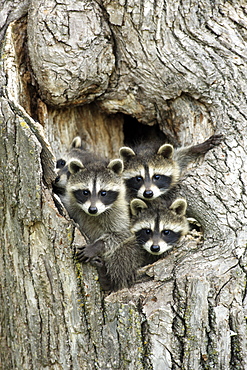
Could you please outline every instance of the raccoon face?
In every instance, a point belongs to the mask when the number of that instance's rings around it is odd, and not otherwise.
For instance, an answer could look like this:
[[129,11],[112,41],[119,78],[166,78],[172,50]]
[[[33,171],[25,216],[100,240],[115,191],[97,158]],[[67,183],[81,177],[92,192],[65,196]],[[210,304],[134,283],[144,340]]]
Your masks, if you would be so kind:
[[162,254],[168,250],[177,242],[178,242],[181,237],[181,231],[176,232],[165,225],[160,225],[156,226],[146,224],[148,225],[142,225],[144,228],[140,230],[135,233],[137,240],[143,247],[146,251],[152,254],[157,255]]
[[167,192],[178,180],[179,176],[179,168],[176,162],[172,160],[173,152],[173,146],[166,144],[160,147],[156,154],[151,157],[147,158],[136,155],[132,148],[124,147],[120,149],[120,156],[124,159],[125,171],[122,173],[127,187],[131,193],[133,197],[137,197],[145,200],[152,200]]
[[102,166],[95,169],[93,165],[86,168],[83,165],[77,158],[69,162],[68,166],[71,176],[68,182],[67,189],[69,196],[72,201],[73,205],[80,209],[87,214],[91,216],[98,216],[113,207],[118,199],[121,192],[123,192],[123,188],[120,172],[122,171],[123,165],[121,160],[112,160],[106,168]]
[[184,235],[188,232],[188,223],[185,214],[187,204],[184,199],[176,199],[172,204],[169,209],[162,207],[161,208],[159,203],[158,206],[147,207],[146,203],[139,199],[132,200],[130,205],[132,214],[134,215],[134,221],[130,231],[135,234],[137,240],[142,247],[149,253],[156,255],[160,255],[172,248],[181,238]]
[[148,164],[143,166],[141,165],[137,167],[134,171],[124,173],[123,177],[125,180],[127,188],[133,193],[133,196],[146,200],[151,200],[156,198],[168,191],[171,187],[174,182],[172,170],[172,167],[168,168],[158,168],[157,166],[153,167],[152,164]]
[[[53,192],[59,195],[64,195],[66,186],[69,176],[68,167],[66,164],[66,160],[62,158],[58,159],[56,163],[56,167],[55,172],[56,170],[57,175],[53,183]],[[71,148],[69,153],[69,157],[80,157],[82,152],[82,143],[81,138],[78,136],[73,139],[73,140],[71,144]]]
[[114,204],[118,197],[119,193],[118,189],[115,186],[115,190],[105,184],[96,177],[91,181],[85,181],[71,187],[70,190],[73,194],[78,206],[86,213],[92,216],[97,216],[104,212]]
[[56,170],[57,175],[52,185],[53,185],[53,189],[54,193],[60,195],[64,195],[65,193],[65,189],[69,175],[68,170],[68,166],[66,165],[66,161],[63,159],[58,159],[56,163],[56,167],[55,172]]

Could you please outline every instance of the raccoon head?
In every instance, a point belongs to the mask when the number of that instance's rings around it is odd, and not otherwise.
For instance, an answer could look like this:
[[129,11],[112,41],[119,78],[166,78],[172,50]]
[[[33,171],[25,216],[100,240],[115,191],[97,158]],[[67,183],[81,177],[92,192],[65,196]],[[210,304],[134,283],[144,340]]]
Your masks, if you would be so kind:
[[188,222],[185,216],[187,205],[186,199],[176,199],[169,208],[164,207],[164,204],[159,202],[156,205],[154,200],[148,207],[147,204],[140,199],[135,199],[131,201],[130,206],[131,212],[133,216],[132,222],[131,231],[135,236],[140,245],[149,253],[156,255],[160,255],[172,248],[189,230]]
[[71,174],[66,188],[68,195],[68,203],[74,208],[79,209],[91,216],[97,216],[107,211],[116,205],[117,201],[125,197],[125,188],[122,181],[121,174],[123,170],[123,162],[119,159],[112,160],[106,167],[104,163],[98,162],[85,166],[83,164],[79,159],[75,158],[70,160],[68,164],[68,169]]
[[[56,164],[56,168],[55,170],[57,174],[53,184],[53,190],[55,194],[61,195],[65,194],[65,190],[67,182],[69,176],[68,167],[66,164],[66,160],[62,158],[57,160]],[[71,144],[70,151],[68,155],[70,157],[75,157],[80,156],[80,155],[82,148],[82,142],[81,138],[78,136],[73,139],[73,140]]]
[[153,154],[145,153],[145,147],[142,154],[143,155],[136,154],[130,147],[124,147],[120,148],[120,156],[124,163],[124,168],[123,177],[127,187],[132,197],[137,197],[146,200],[152,200],[165,193],[177,183],[179,176],[179,167],[176,161],[173,160],[174,147],[169,144],[164,144]]
[[68,177],[68,168],[64,159],[59,159],[58,161],[57,159],[55,171],[57,175],[52,185],[54,193],[60,195],[64,195],[65,193],[65,189]]

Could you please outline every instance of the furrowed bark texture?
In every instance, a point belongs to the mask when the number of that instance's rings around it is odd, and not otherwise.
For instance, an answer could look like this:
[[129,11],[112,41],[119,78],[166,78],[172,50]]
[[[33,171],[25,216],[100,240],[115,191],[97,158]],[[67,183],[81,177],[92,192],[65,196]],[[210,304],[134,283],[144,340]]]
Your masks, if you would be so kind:
[[[247,164],[247,76],[247,7],[244,1],[150,1],[85,1],[69,0],[62,2],[33,0],[20,3],[2,1],[0,36],[2,40],[0,74],[1,91],[0,120],[1,127],[0,142],[0,226],[1,252],[0,265],[1,333],[0,368],[7,369],[82,369],[243,370],[247,368],[246,315],[246,274],[247,204],[246,200]],[[146,277],[133,287],[106,296],[100,288],[96,271],[91,266],[77,264],[74,259],[75,246],[86,243],[69,218],[58,214],[51,192],[55,159],[65,155],[74,136],[80,134],[86,149],[114,158],[124,141],[124,128],[131,115],[133,124],[157,124],[172,144],[189,145],[201,142],[214,133],[223,133],[225,137],[222,144],[208,153],[202,162],[192,164],[182,181],[181,192],[188,199],[189,213],[203,225],[204,239],[199,241],[189,237],[165,258],[143,269]]]

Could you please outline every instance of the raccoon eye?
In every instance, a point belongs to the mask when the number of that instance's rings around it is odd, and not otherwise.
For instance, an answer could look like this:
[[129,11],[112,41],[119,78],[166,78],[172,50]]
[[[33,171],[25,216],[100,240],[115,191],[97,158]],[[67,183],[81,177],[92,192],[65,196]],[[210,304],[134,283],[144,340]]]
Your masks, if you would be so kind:
[[89,195],[89,191],[88,190],[84,190],[82,191],[83,195],[88,196]]
[[136,176],[136,178],[137,182],[138,182],[142,181],[142,177],[140,176]]
[[152,230],[150,229],[145,229],[146,234],[151,234]]
[[100,194],[102,196],[106,196],[106,191],[101,191]]
[[158,180],[159,180],[161,176],[157,174],[158,175],[154,175],[153,178],[153,179]]
[[66,165],[66,161],[62,159],[58,159],[60,160],[57,160],[56,164],[56,168],[62,168]]
[[164,230],[162,231],[163,235],[168,235],[172,232],[169,230]]

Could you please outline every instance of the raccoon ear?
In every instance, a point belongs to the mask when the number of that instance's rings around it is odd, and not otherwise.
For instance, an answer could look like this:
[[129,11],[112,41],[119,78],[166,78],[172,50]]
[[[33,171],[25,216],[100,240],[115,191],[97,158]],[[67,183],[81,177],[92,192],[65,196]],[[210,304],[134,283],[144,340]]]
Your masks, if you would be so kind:
[[146,203],[140,199],[137,198],[133,199],[130,203],[130,208],[132,215],[136,216],[137,215],[138,215],[141,210],[146,208],[148,207]]
[[121,159],[126,161],[130,159],[132,157],[136,155],[134,151],[129,147],[121,147],[119,150],[119,154],[121,158]]
[[113,159],[115,160],[111,160],[107,167],[108,168],[110,169],[115,173],[119,175],[123,172],[124,167],[123,165],[123,161],[120,159]]
[[76,136],[73,140],[71,144],[71,148],[81,148],[82,144],[82,140],[81,140],[80,136]]
[[184,216],[186,212],[187,207],[187,203],[186,200],[181,198],[182,199],[176,199],[172,204],[170,207],[170,209],[176,213],[176,214],[180,216]]
[[84,168],[84,166],[82,162],[78,159],[74,158],[73,160],[73,158],[69,161],[68,165],[68,169],[71,174],[77,173],[77,172],[83,168]]
[[174,149],[172,145],[168,144],[165,144],[161,146],[160,147],[157,152],[157,154],[161,155],[165,158],[168,159],[172,158],[174,151]]

